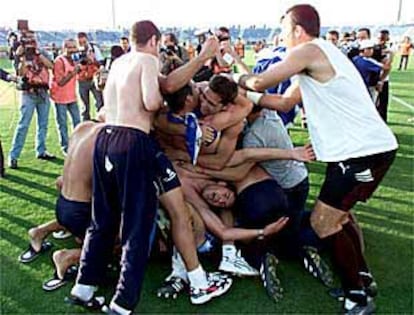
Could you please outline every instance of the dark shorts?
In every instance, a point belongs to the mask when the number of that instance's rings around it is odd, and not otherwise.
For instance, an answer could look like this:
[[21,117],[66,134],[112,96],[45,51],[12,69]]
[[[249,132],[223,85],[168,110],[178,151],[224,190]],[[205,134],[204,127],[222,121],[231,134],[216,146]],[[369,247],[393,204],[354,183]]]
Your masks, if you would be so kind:
[[158,195],[161,195],[181,186],[178,176],[171,162],[163,152],[160,147],[156,144],[157,151],[155,154],[155,158],[156,164],[155,162],[156,181],[157,185]]
[[396,150],[387,152],[359,158],[351,159],[345,161],[328,163],[325,180],[322,186],[318,199],[332,207],[345,211],[349,210],[354,206],[357,201],[366,201],[373,193],[376,189],[393,162],[396,154]]
[[271,179],[268,179],[249,186],[239,193],[236,200],[236,208],[238,221],[241,227],[248,228],[262,228],[268,224],[273,222],[282,216],[288,215],[288,205],[286,196],[283,190],[275,180]]
[[76,237],[83,239],[85,235],[86,231],[89,226],[91,222],[91,203],[87,202],[71,201],[60,195],[57,200],[56,205],[56,217],[59,224],[63,226]]

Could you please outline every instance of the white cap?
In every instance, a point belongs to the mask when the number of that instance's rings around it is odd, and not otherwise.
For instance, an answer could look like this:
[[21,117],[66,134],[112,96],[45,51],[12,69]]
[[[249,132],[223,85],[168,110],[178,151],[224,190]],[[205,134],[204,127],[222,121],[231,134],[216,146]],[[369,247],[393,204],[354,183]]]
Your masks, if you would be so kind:
[[359,44],[359,49],[361,50],[369,48],[373,48],[375,45],[374,41],[373,41],[369,39],[363,39],[365,40],[361,40]]

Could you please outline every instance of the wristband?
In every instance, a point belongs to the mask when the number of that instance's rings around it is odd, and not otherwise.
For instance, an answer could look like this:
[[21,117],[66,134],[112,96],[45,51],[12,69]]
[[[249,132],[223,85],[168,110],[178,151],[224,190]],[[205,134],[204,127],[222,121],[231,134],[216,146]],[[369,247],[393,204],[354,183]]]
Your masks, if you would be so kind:
[[261,230],[258,230],[257,239],[260,240],[264,240],[265,236],[264,234],[264,230],[263,229],[259,229]]
[[255,104],[259,105],[259,102],[263,95],[263,93],[255,92],[251,91],[247,91],[246,96],[249,100],[250,100]]

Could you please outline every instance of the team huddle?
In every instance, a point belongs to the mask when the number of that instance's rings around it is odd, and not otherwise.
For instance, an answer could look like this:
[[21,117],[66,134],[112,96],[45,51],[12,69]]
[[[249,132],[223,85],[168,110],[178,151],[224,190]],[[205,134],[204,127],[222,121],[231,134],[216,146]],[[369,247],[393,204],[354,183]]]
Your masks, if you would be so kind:
[[[97,121],[86,121],[76,127],[70,139],[62,175],[57,182],[60,194],[56,203],[56,219],[29,230],[30,248],[19,257],[21,262],[29,262],[51,246],[45,239],[51,233],[64,229],[72,233],[81,244],[79,248],[56,251],[53,256],[56,272],[53,278],[42,285],[45,290],[55,290],[76,274],[76,281],[66,302],[113,314],[130,314],[138,304],[146,266],[157,228],[163,231],[163,218],[168,216],[172,244],[171,271],[156,293],[160,298],[170,298],[189,290],[191,304],[202,304],[229,291],[233,282],[232,275],[260,277],[267,295],[276,302],[283,297],[283,283],[276,273],[280,258],[291,257],[304,262],[305,268],[326,285],[331,286],[334,278],[328,266],[319,255],[320,250],[329,251],[343,287],[336,295],[344,299],[343,311],[347,314],[371,314],[375,308],[373,300],[377,291],[376,284],[363,255],[362,232],[350,211],[357,201],[366,201],[373,193],[394,160],[398,146],[396,139],[377,111],[360,75],[354,66],[338,48],[319,37],[320,22],[318,12],[310,5],[297,5],[288,10],[282,20],[282,40],[287,49],[286,58],[258,74],[252,74],[235,54],[233,59],[241,73],[226,73],[214,75],[207,81],[196,82],[192,80],[207,62],[223,53],[219,40],[213,36],[207,38],[197,56],[166,74],[161,74],[159,60],[160,30],[150,21],[138,21],[131,28],[131,51],[113,61],[103,92],[104,105],[99,112]],[[290,112],[299,102],[304,104],[311,144],[295,148],[278,112]],[[309,189],[308,173],[305,163],[316,159],[327,163],[325,178],[312,211],[304,211]],[[114,257],[119,261],[119,278],[113,298],[108,302],[96,294]],[[217,272],[205,272],[197,255],[211,251],[221,243],[222,255]],[[283,94],[270,94],[262,92],[292,77],[296,79]]]

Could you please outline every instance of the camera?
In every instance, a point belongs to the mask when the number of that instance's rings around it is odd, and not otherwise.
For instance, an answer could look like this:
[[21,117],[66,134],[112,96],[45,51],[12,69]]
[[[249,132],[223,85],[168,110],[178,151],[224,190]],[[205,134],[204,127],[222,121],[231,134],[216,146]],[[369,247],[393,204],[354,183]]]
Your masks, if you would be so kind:
[[16,89],[18,90],[25,91],[30,89],[30,85],[27,77],[19,77],[17,80],[16,85]]
[[83,48],[85,47],[80,47],[78,51],[71,56],[73,61],[81,64],[82,65],[87,65],[88,63],[88,58],[86,49]]
[[24,47],[24,54],[26,63],[30,63],[33,62],[34,57],[36,54],[36,48],[33,46],[28,46]]
[[160,53],[164,53],[168,55],[168,56],[172,56],[174,55],[176,51],[176,47],[174,46],[164,46],[160,48]]

